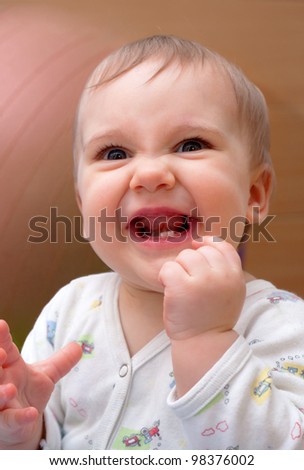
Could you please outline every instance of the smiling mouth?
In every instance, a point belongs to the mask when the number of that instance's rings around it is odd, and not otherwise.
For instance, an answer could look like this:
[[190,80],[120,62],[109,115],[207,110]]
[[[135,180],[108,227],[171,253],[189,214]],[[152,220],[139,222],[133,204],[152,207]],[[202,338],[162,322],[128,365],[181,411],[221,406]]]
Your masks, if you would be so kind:
[[129,225],[130,233],[135,240],[141,241],[150,240],[154,242],[163,241],[170,241],[174,242],[183,240],[188,236],[191,226],[192,218],[186,215],[180,214],[175,215],[162,215],[154,216],[148,215],[146,216],[142,215],[133,217]]

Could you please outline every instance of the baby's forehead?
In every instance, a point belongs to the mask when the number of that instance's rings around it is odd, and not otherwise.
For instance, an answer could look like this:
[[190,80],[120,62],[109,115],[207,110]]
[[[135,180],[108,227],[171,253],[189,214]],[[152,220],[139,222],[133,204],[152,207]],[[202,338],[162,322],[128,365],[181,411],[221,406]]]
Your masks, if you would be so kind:
[[183,67],[179,64],[172,64],[164,69],[160,69],[158,63],[151,62],[143,63],[110,81],[88,87],[83,99],[78,121],[78,136],[82,142],[82,147],[89,140],[88,134],[98,133],[102,127],[104,132],[113,134],[113,129],[124,129],[131,122],[135,129],[141,127],[143,132],[148,125],[157,128],[155,122],[164,116],[168,118],[164,127],[159,126],[159,133],[166,132],[168,136],[174,133],[185,131],[191,128],[198,133],[199,122],[204,122],[204,126],[210,127],[221,126],[225,127],[227,122],[238,125],[238,112],[233,88],[224,73],[209,63],[189,65]]
[[[129,69],[117,74],[113,72],[105,71],[99,67],[96,68],[82,94],[81,101],[83,106],[95,96],[96,92],[101,93],[104,89],[108,93],[115,92],[115,86],[110,86],[116,84],[128,86],[128,81],[131,87],[138,86],[152,83],[160,79],[172,87],[178,79],[186,76],[190,84],[191,80],[197,84],[202,77],[202,85],[207,76],[215,87],[217,92],[223,92],[226,96],[229,91],[235,93],[232,82],[224,67],[209,59],[205,59],[204,62],[197,60],[185,63],[175,60],[168,63],[162,61],[162,57],[155,57],[142,62],[135,67]],[[189,94],[191,91],[191,85],[189,87]]]
[[185,61],[180,57],[168,60],[160,55],[150,57],[131,67],[127,67],[121,71],[113,69],[107,68],[101,64],[94,71],[89,81],[91,86],[105,84],[120,78],[123,79],[130,72],[140,73],[143,69],[148,70],[149,80],[150,81],[168,71],[175,71],[178,76],[193,71],[197,74],[205,74],[207,69],[212,68],[214,75],[227,75],[223,67],[212,58],[205,58],[200,60],[197,58]]
[[[151,109],[156,110],[155,105],[159,106],[167,100],[167,96],[171,96],[176,102],[180,102],[179,108],[175,108],[174,100],[168,101],[167,108],[177,109],[180,116],[180,129],[183,121],[192,121],[192,110],[198,106],[202,106],[202,114],[206,116],[205,109],[216,108],[224,119],[232,120],[241,127],[240,117],[235,94],[231,81],[221,68],[211,62],[182,64],[178,62],[173,62],[163,67],[161,62],[150,59],[110,80],[104,80],[100,82],[98,73],[94,74],[83,95],[76,122],[76,139],[82,142],[82,148],[86,139],[87,129],[109,122],[111,116],[118,112],[117,105],[125,115],[140,103],[139,107],[151,115]],[[181,96],[186,96],[188,103],[192,102],[193,108],[184,100],[180,100]],[[159,96],[163,96],[163,101],[159,100]]]

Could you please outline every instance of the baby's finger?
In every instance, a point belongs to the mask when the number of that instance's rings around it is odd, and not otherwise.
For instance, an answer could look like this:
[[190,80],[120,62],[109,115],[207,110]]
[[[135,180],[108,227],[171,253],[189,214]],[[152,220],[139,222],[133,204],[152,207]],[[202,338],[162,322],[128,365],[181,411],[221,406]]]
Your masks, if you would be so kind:
[[6,365],[10,364],[16,360],[17,360],[20,355],[18,348],[16,346],[13,342],[8,325],[4,320],[0,320],[0,347],[6,352],[7,356],[6,361]]
[[160,270],[159,275],[159,280],[164,287],[167,288],[171,286],[175,286],[185,279],[188,275],[180,264],[174,261],[168,261],[166,262],[165,262]]
[[33,407],[27,407],[29,408],[11,409],[6,409],[0,413],[0,430],[5,430],[8,432],[16,431],[22,426],[33,423],[37,419],[39,414],[37,410]]
[[[235,248],[229,243],[219,238],[215,237],[204,236],[203,241],[199,242],[197,241],[193,242],[193,247],[199,251],[203,252],[203,248],[208,246],[211,247],[219,253],[230,267],[235,267],[240,270],[241,266],[241,260]],[[220,258],[217,259],[220,260]]]
[[70,343],[56,353],[48,359],[37,364],[36,367],[47,375],[54,384],[56,383],[72,369],[78,362],[81,358],[82,354],[82,350],[79,344],[75,343]]
[[[193,255],[187,257],[186,261],[190,264],[189,271],[190,269],[193,275],[199,275],[203,270],[211,268],[211,270],[227,270],[227,259],[223,254],[221,250],[218,250],[216,245],[207,243],[203,242],[205,243],[197,245],[195,250],[191,250]],[[183,257],[183,252],[176,258],[178,259],[181,254]],[[194,260],[196,256],[196,261]]]
[[7,357],[6,351],[2,348],[0,346],[0,367],[1,367],[5,364]]
[[3,320],[0,320],[0,344],[1,346],[7,344],[8,342],[12,342],[12,340],[8,324]]
[[12,384],[9,383],[7,384],[0,385],[0,410],[1,410],[7,407],[8,403],[14,398],[15,398],[17,392],[16,387]]

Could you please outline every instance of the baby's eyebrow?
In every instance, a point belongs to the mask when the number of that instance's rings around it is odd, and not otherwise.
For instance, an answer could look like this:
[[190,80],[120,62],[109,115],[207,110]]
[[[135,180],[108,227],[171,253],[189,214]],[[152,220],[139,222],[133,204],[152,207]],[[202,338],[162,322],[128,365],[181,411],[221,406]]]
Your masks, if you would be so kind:
[[224,139],[226,135],[223,131],[218,128],[214,126],[210,126],[209,124],[201,123],[192,123],[188,123],[174,126],[172,129],[172,134],[180,134],[187,133],[192,134],[190,133],[199,134],[207,134],[207,135],[216,137]]
[[87,141],[84,138],[82,139],[83,149],[93,146],[101,142],[102,141],[110,141],[114,139],[117,140],[122,139],[124,136],[123,132],[121,132],[121,129],[109,130],[100,131],[92,136],[92,137],[88,138]]

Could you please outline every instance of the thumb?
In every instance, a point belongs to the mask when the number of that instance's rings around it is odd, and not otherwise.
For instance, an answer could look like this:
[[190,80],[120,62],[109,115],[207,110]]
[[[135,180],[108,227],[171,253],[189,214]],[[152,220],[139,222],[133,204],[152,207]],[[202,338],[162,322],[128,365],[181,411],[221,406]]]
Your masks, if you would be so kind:
[[35,367],[48,376],[51,381],[55,384],[63,377],[78,363],[81,358],[82,354],[82,349],[80,345],[74,342],[67,345],[47,359],[38,363]]

